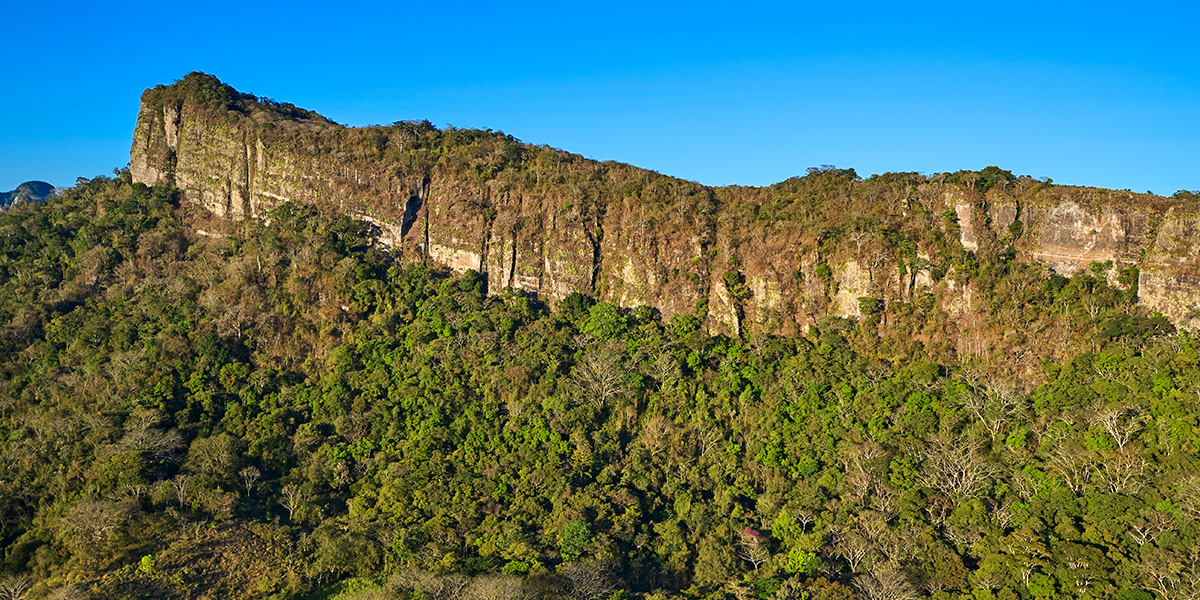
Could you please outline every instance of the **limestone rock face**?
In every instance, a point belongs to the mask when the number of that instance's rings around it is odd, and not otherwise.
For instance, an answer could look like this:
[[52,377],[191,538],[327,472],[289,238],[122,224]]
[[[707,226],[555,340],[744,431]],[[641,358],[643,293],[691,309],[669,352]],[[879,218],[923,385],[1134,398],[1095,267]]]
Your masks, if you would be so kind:
[[[1167,199],[1123,192],[1082,188],[1058,188],[1053,194],[1021,201],[995,196],[987,207],[962,201],[956,207],[964,232],[962,236],[964,247],[978,249],[981,238],[999,239],[1013,234],[1010,226],[1019,221],[1021,234],[1015,245],[1022,259],[1045,265],[1050,271],[1066,276],[1094,266],[1103,266],[1110,283],[1116,284],[1118,270],[1138,267],[1139,303],[1149,311],[1159,312],[1179,324],[1187,324],[1186,316],[1200,304],[1200,214],[1180,203],[1173,205]],[[972,235],[965,233],[967,222],[972,224]]]
[[[308,111],[239,94],[214,80],[185,81],[145,91],[131,147],[130,171],[134,180],[149,185],[173,183],[187,200],[228,219],[265,218],[271,209],[287,201],[308,203],[374,224],[378,240],[406,260],[484,273],[490,293],[514,287],[553,303],[576,291],[628,307],[652,305],[664,315],[701,314],[709,331],[735,334],[749,329],[788,333],[807,327],[825,315],[864,319],[863,306],[880,308],[934,294],[943,307],[967,306],[969,289],[947,279],[934,248],[918,247],[904,252],[884,244],[883,234],[812,226],[813,215],[830,207],[798,196],[782,204],[764,188],[710,188],[617,163],[600,163],[544,147],[523,146],[499,133],[446,130],[442,139],[463,139],[460,153],[429,148],[409,155],[396,128],[347,128]],[[977,193],[953,185],[927,185],[923,191],[869,194],[868,202],[887,202],[899,223],[914,209],[945,216],[946,235],[967,252],[984,252],[1012,244],[1019,257],[1065,275],[1105,262],[1112,282],[1118,270],[1138,266],[1141,303],[1179,322],[1200,303],[1200,218],[1165,199],[1104,190],[1050,186],[1035,190]],[[521,170],[502,170],[505,159],[488,148],[508,148],[527,161]],[[472,136],[487,138],[490,145],[471,145]],[[803,217],[777,219],[770,210]]]

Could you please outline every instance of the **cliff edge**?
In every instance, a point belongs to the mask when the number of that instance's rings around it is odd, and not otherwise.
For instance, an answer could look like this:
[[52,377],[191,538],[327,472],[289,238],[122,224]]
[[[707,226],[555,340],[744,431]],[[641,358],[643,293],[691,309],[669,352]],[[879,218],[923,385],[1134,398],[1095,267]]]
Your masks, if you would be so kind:
[[863,180],[851,170],[823,167],[773,186],[711,188],[620,163],[595,161],[545,146],[530,146],[500,132],[434,128],[427,122],[409,121],[351,129],[300,108],[240,93],[208,75],[193,73],[172,85],[147,90],[142,98],[131,151],[131,173],[137,183],[176,185],[185,199],[228,219],[261,218],[274,207],[289,201],[308,203],[373,223],[379,239],[406,259],[485,273],[490,291],[512,286],[553,303],[576,291],[627,307],[649,305],[668,315],[698,315],[709,330],[737,334],[749,329],[786,333],[814,324],[824,316],[873,317],[900,305],[941,311],[955,318],[970,313],[979,296],[967,272],[976,256],[1008,257],[1043,266],[1043,275],[1092,271],[1115,286],[1137,286],[1138,303],[1184,325],[1200,302],[1200,209],[1194,201],[1091,188],[1059,186],[1009,174],[987,179],[894,173]]

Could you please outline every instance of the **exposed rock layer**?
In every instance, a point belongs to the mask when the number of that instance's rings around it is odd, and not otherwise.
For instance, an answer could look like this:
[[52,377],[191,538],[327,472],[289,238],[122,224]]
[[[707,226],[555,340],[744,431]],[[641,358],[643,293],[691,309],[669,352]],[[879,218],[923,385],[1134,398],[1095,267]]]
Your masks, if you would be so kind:
[[[386,128],[346,128],[308,112],[246,97],[215,107],[180,92],[175,85],[147,90],[143,97],[130,154],[133,180],[151,185],[173,182],[187,199],[231,220],[258,217],[287,200],[312,203],[372,222],[379,230],[378,239],[411,260],[433,262],[459,272],[474,269],[486,274],[490,291],[516,287],[553,302],[575,290],[626,306],[651,305],[668,315],[702,313],[710,330],[737,333],[747,326],[785,333],[812,323],[823,314],[858,317],[875,305],[909,301],[920,293],[934,293],[948,311],[960,310],[970,293],[942,269],[935,278],[936,248],[920,247],[906,258],[880,246],[881,235],[853,233],[832,250],[821,241],[827,233],[794,220],[766,218],[765,189],[779,197],[788,181],[771,188],[707,188],[616,163],[599,163],[546,148],[518,145],[518,152],[554,162],[520,174],[483,173],[443,158],[417,165],[380,159],[394,140],[370,141]],[[1200,216],[1164,198],[1087,188],[1040,185],[1034,190],[991,191],[985,196],[955,185],[923,185],[862,202],[886,202],[900,220],[912,209],[957,216],[944,224],[967,251],[1011,242],[1021,257],[1067,275],[1102,262],[1114,282],[1118,269],[1139,266],[1140,303],[1180,321],[1200,301]],[[574,178],[546,184],[564,164],[569,163]],[[800,197],[785,210],[807,211]],[[626,182],[615,192],[613,181]]]

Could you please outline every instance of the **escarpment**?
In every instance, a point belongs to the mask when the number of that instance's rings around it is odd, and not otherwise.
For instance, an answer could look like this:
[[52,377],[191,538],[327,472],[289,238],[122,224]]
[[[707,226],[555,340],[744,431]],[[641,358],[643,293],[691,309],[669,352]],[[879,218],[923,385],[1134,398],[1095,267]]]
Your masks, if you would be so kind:
[[186,199],[228,219],[264,218],[271,209],[289,201],[308,203],[373,223],[378,239],[407,260],[482,272],[492,293],[511,286],[553,303],[576,291],[627,307],[651,305],[667,316],[698,315],[710,331],[737,334],[750,329],[788,334],[829,316],[882,319],[895,312],[933,311],[963,322],[981,301],[969,268],[975,258],[984,255],[1040,265],[1044,276],[1090,271],[1117,287],[1135,286],[1144,312],[1158,311],[1183,325],[1200,302],[1200,210],[1189,201],[1014,178],[986,187],[948,177],[901,173],[861,179],[853,171],[823,168],[772,186],[712,188],[619,163],[595,161],[548,147],[524,144],[500,132],[435,128],[426,122],[398,122],[389,126],[346,128],[309,111],[239,93],[208,76],[193,73],[175,84],[144,92],[131,150],[131,173],[137,183],[175,185]]

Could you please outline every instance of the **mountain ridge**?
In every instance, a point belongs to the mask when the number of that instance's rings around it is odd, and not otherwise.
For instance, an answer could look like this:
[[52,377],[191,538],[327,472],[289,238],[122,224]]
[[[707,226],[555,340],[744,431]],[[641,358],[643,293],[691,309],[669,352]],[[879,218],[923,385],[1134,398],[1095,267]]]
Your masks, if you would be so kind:
[[511,136],[488,130],[437,129],[424,120],[358,128],[341,126],[310,111],[240,93],[210,76],[194,72],[173,85],[153,87],[143,95],[131,152],[133,181],[151,184],[174,182],[187,200],[228,219],[256,218],[285,201],[305,202],[370,221],[379,229],[379,240],[411,261],[444,265],[459,274],[472,269],[484,274],[492,292],[511,286],[555,303],[575,291],[628,307],[649,305],[671,315],[697,315],[710,331],[740,334],[745,328],[784,333],[811,326],[824,314],[861,319],[868,298],[886,307],[931,292],[948,313],[970,299],[969,284],[953,263],[1007,253],[1065,277],[1098,264],[1114,286],[1135,268],[1140,305],[1183,325],[1200,299],[1200,246],[1193,241],[1200,225],[1195,197],[1169,198],[1129,192],[1055,185],[994,168],[928,177],[913,173],[890,173],[863,180],[851,169],[817,168],[802,176],[764,187],[709,187],[617,162],[598,162],[546,146],[524,145]]

